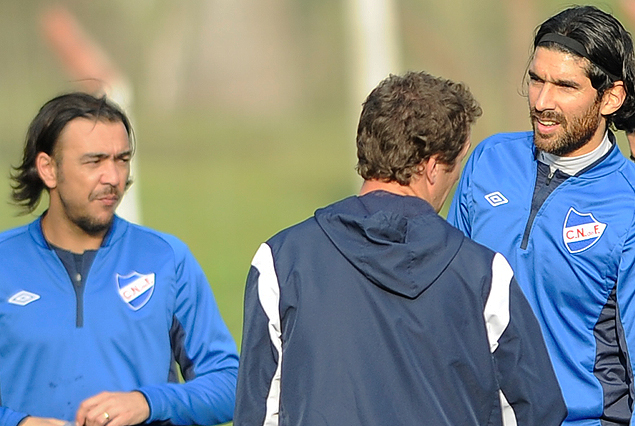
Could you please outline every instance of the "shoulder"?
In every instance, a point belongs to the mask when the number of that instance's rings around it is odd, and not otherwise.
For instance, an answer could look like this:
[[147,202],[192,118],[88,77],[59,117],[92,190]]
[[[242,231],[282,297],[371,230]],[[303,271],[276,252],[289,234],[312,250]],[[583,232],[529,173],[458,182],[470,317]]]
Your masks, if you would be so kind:
[[485,155],[494,151],[496,152],[515,151],[525,149],[530,149],[533,153],[533,132],[528,131],[526,132],[521,132],[501,133],[495,134],[485,139],[475,147],[473,155]]
[[301,244],[306,244],[307,241],[311,241],[317,235],[322,233],[313,215],[303,221],[282,230],[277,233],[270,238],[267,243],[274,251],[284,246],[295,246]]
[[635,164],[623,155],[618,146],[614,146],[613,150],[608,154],[606,158],[593,168],[583,173],[579,176],[581,180],[587,180],[596,184],[600,190],[610,190],[615,197],[628,198],[632,201],[635,196]]
[[493,260],[497,253],[485,246],[465,236],[460,231],[456,230],[462,235],[464,239],[462,243],[460,251],[457,253],[457,257],[460,262],[467,261],[466,268],[471,269],[478,265],[487,269],[491,267]]
[[117,217],[115,224],[115,228],[113,231],[112,241],[107,244],[114,244],[118,243],[127,247],[131,246],[137,249],[142,248],[144,252],[152,254],[165,253],[171,253],[177,258],[181,258],[190,252],[186,244],[176,236],[140,225],[129,222]]
[[624,178],[627,183],[635,195],[635,163],[628,159],[624,158],[624,163],[622,167],[620,167],[620,173]]
[[6,246],[10,246],[14,243],[20,244],[24,244],[24,239],[28,237],[28,230],[30,225],[35,224],[32,223],[4,231],[0,233],[0,247]]
[[514,274],[510,264],[503,254],[494,251],[466,237],[453,262],[453,267],[462,278],[481,293],[485,299],[494,282],[506,285],[510,283]]
[[500,179],[500,174],[521,173],[526,173],[535,166],[535,151],[532,132],[517,132],[513,133],[504,133],[496,134],[485,139],[475,147],[462,173],[470,179],[474,179],[476,176],[487,181],[494,179]]

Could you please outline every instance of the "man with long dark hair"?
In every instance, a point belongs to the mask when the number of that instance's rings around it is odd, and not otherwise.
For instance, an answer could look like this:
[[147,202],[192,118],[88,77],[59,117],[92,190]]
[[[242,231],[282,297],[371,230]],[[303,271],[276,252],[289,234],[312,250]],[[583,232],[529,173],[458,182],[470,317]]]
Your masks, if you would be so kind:
[[168,425],[215,424],[232,420],[238,359],[235,344],[220,315],[205,275],[186,245],[174,237],[127,222],[114,214],[130,182],[130,162],[134,150],[131,125],[122,111],[108,100],[79,92],[53,98],[43,106],[29,127],[22,163],[14,170],[13,200],[27,212],[33,212],[45,191],[48,195],[48,209],[32,223],[0,234],[0,423],[4,426],[60,426],[67,423],[90,426],[152,424]]
[[630,35],[615,17],[592,6],[575,6],[567,9],[548,19],[537,28],[533,43],[533,53],[527,71],[527,95],[533,131],[493,135],[478,145],[468,161],[447,218],[468,236],[502,254],[508,259],[540,323],[568,409],[567,425],[628,425],[633,423],[635,331],[635,166],[621,154],[612,129],[631,133],[635,128],[635,75],[633,45]]

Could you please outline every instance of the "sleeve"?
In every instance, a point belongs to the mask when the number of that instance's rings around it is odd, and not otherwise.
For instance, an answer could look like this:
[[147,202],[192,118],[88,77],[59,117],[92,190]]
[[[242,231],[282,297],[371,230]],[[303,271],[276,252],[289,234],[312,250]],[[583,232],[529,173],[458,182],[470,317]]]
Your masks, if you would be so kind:
[[[628,400],[631,401],[635,391],[633,386],[634,380],[633,366],[635,363],[635,224],[632,224],[629,232],[630,234],[626,240],[622,249],[616,286],[617,290],[616,298],[617,302],[616,324],[617,342],[621,352],[624,352],[625,359],[629,361],[624,364],[626,377]],[[629,402],[628,408],[630,412],[631,420],[632,425],[635,418],[635,413],[632,408],[632,403]]]
[[6,407],[0,407],[0,424],[6,426],[17,426],[23,419],[27,417],[27,414],[14,411]]
[[172,328],[170,334],[173,355],[180,367],[184,383],[167,383],[141,387],[139,391],[143,393],[147,400],[150,408],[150,415],[148,422],[168,419],[175,425],[209,425],[227,422],[232,419],[235,400],[235,390],[238,366],[238,356],[235,343],[221,316],[209,284],[202,269],[189,250],[185,249],[177,264],[176,277],[176,297]]
[[452,225],[463,232],[467,237],[471,237],[471,206],[469,202],[471,195],[471,175],[475,160],[475,153],[473,153],[468,160],[462,174],[454,194],[447,216],[447,221]]
[[280,378],[282,354],[281,327],[279,311],[280,290],[271,251],[268,245],[262,244],[255,256],[247,280],[245,294],[243,336],[241,348],[241,362],[239,367],[234,426],[278,425],[278,417],[280,402]]
[[492,281],[484,312],[490,346],[498,376],[504,425],[537,425],[550,426],[560,425],[567,415],[565,404],[544,342],[539,324],[514,277],[511,268],[503,256],[497,253],[494,258],[492,269]]

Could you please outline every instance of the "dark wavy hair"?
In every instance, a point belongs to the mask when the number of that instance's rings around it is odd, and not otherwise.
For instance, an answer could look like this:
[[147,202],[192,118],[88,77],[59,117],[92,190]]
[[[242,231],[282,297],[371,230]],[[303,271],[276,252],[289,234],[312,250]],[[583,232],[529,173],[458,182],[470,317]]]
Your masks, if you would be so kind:
[[464,84],[433,76],[425,72],[409,72],[402,76],[391,75],[380,83],[370,94],[364,103],[357,131],[357,171],[366,180],[375,179],[388,182],[395,181],[402,185],[408,185],[420,164],[434,155],[438,155],[441,163],[454,166],[457,158],[468,139],[471,126],[482,113],[481,107]]
[[[60,134],[69,122],[77,118],[85,118],[105,122],[120,122],[125,126],[130,142],[131,148],[134,152],[133,131],[129,120],[123,111],[104,96],[98,98],[86,93],[74,92],[56,97],[44,104],[30,124],[26,137],[22,161],[20,165],[12,168],[11,178],[13,182],[11,196],[14,203],[22,208],[21,213],[25,214],[33,212],[37,207],[41,198],[42,191],[47,188],[38,173],[36,166],[36,157],[41,151],[53,157]],[[131,184],[130,180],[127,185]]]
[[626,93],[626,98],[621,108],[609,116],[605,116],[608,125],[612,125],[619,130],[624,130],[630,133],[635,130],[635,60],[631,35],[615,17],[593,6],[575,6],[565,10],[548,19],[537,28],[534,38],[533,48],[534,52],[539,45],[580,56],[577,52],[555,42],[539,43],[545,34],[552,33],[568,37],[582,44],[587,52],[588,65],[585,71],[600,99],[605,91],[613,85],[614,81],[607,72],[617,77],[623,82]]

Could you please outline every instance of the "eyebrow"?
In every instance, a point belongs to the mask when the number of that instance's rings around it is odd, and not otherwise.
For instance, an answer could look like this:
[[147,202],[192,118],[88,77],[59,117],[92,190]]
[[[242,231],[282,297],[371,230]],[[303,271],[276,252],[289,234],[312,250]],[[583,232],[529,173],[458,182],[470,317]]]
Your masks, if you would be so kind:
[[[105,159],[111,157],[111,155],[109,154],[104,153],[100,153],[96,152],[98,153],[88,153],[84,154],[81,158],[85,160],[88,159]],[[126,150],[115,155],[114,157],[117,158],[121,158],[129,156],[133,155],[132,154],[132,150]]]
[[[560,79],[556,79],[556,80],[549,81],[557,86],[564,87],[569,87],[577,89],[578,89],[582,86],[579,83],[573,80]],[[539,76],[534,72],[532,70],[528,70],[528,74],[530,78],[535,79],[539,81],[543,82],[547,81],[545,79]]]

